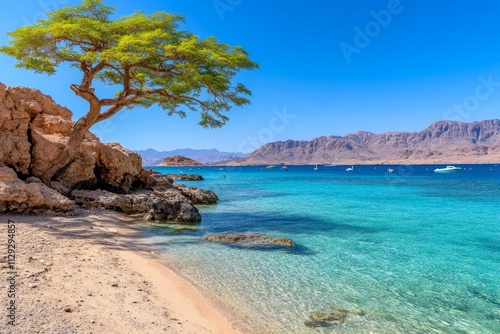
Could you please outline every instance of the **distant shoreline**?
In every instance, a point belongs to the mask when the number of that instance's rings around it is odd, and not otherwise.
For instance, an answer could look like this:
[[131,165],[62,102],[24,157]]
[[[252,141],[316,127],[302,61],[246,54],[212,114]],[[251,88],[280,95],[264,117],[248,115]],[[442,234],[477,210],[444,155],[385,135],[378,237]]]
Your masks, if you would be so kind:
[[[371,162],[367,163],[359,162],[352,162],[335,164],[315,163],[300,164],[290,163],[291,164],[286,163],[286,166],[312,166],[319,165],[317,166],[339,167],[356,165],[363,166],[388,166],[392,165],[401,166],[422,166],[426,165],[431,166],[456,165],[495,165],[500,164],[500,161],[496,162],[444,162],[422,163],[413,163],[391,162],[375,163]],[[155,165],[151,166],[147,165],[143,165],[144,168],[150,168],[163,167],[167,168],[188,167],[196,168],[213,167],[264,167],[270,165],[275,165],[280,166],[284,163],[260,163],[258,164],[247,164],[243,165],[225,164],[215,164],[196,166],[197,165],[189,166],[163,166]]]

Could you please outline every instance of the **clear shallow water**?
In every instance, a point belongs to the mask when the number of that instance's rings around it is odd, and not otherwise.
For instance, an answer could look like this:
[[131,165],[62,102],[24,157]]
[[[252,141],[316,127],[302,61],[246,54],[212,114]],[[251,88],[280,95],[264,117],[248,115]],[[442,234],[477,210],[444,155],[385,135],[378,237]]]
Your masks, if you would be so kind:
[[[202,288],[211,292],[223,303],[262,332],[287,333],[500,333],[500,165],[470,165],[463,173],[447,175],[433,173],[434,166],[396,166],[394,173],[386,172],[387,166],[355,166],[355,172],[345,172],[345,166],[329,167],[319,165],[319,171],[313,171],[313,166],[289,166],[289,171],[256,167],[226,167],[223,173],[216,167],[203,167],[189,172],[187,167],[182,172],[203,174],[205,181],[183,183],[214,190],[220,198],[219,205],[200,207],[204,222],[193,227],[153,224],[148,229],[151,242],[163,247],[168,257],[178,261],[178,270]],[[230,231],[250,231],[291,238],[301,246],[291,250],[252,250],[200,242],[200,237],[206,234]],[[311,311],[327,309],[332,306],[353,310],[364,310],[365,316],[350,316],[344,324],[328,328],[308,328],[303,324]],[[161,173],[178,172],[178,168],[156,167]]]

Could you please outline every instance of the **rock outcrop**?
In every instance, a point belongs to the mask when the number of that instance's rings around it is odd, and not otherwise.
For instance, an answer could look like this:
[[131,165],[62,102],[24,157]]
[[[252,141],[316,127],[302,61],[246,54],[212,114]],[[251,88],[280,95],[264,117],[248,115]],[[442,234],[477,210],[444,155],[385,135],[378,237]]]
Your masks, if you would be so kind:
[[76,190],[71,193],[76,203],[87,208],[100,209],[108,209],[125,213],[131,215],[137,215],[144,219],[149,220],[184,222],[196,222],[201,221],[201,216],[197,208],[180,193],[174,189],[162,191],[141,190],[129,194],[123,195],[100,190]]
[[282,141],[265,144],[245,158],[228,162],[229,165],[277,164],[283,163],[288,164],[424,164],[471,163],[500,163],[500,120],[495,119],[478,122],[465,123],[453,121],[442,121],[431,124],[427,129],[419,132],[392,132],[377,134],[361,131],[341,137],[337,136],[325,136],[316,138],[310,141]]
[[177,155],[174,156],[165,158],[162,162],[157,165],[158,166],[198,166],[203,165],[197,161],[194,160],[183,156]]
[[[48,167],[63,151],[73,128],[72,114],[70,110],[57,104],[48,96],[37,90],[21,87],[10,88],[0,83],[0,162],[12,168],[19,174],[26,176],[42,177],[43,173]],[[101,143],[93,134],[88,133],[82,143],[81,148],[75,160],[57,180],[69,188],[90,187],[98,187],[123,191],[131,190],[132,183],[141,183],[144,176],[141,158],[138,154],[126,149],[115,143]]]
[[285,238],[279,238],[268,236],[263,234],[255,233],[223,233],[221,234],[214,234],[208,235],[203,237],[202,240],[211,242],[229,244],[237,244],[242,246],[251,247],[272,246],[291,247],[296,245],[291,239]]
[[71,110],[55,103],[51,98],[37,90],[21,87],[10,87],[0,84],[0,211],[32,212],[38,210],[68,211],[75,202],[80,205],[111,209],[146,216],[148,219],[197,222],[202,218],[193,203],[213,203],[214,196],[201,190],[176,188],[171,179],[143,169],[140,155],[124,148],[116,143],[101,143],[98,138],[91,133],[87,133],[73,161],[48,187],[41,182],[44,172],[64,149],[74,126]]
[[175,184],[172,186],[178,190],[186,197],[190,199],[194,204],[213,204],[218,201],[218,197],[213,191],[201,189],[197,187],[190,187],[180,184]]

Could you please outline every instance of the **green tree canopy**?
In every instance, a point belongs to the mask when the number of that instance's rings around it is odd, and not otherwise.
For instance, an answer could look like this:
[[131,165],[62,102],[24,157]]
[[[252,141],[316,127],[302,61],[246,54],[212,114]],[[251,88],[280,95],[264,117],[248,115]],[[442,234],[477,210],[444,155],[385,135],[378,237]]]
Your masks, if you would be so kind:
[[[189,32],[178,29],[184,20],[182,16],[164,12],[149,14],[138,12],[119,18],[112,18],[115,7],[105,6],[102,0],[83,0],[81,5],[64,8],[50,12],[47,19],[39,20],[33,25],[21,27],[8,34],[11,38],[8,46],[0,46],[0,51],[17,59],[16,66],[40,73],[55,74],[60,63],[69,63],[83,72],[82,82],[70,86],[75,93],[89,102],[89,112],[77,122],[68,145],[66,155],[49,170],[47,177],[52,178],[56,172],[69,163],[85,134],[91,126],[114,115],[123,108],[158,106],[168,111],[168,115],[177,114],[184,118],[187,110],[200,111],[201,119],[199,124],[205,127],[221,127],[229,118],[224,114],[234,106],[242,106],[249,103],[250,91],[242,84],[233,82],[233,77],[242,69],[251,70],[259,66],[250,60],[246,51],[241,47],[221,43],[214,37],[203,39]],[[103,98],[96,96],[93,85],[96,80],[105,84],[118,87],[116,95]]]

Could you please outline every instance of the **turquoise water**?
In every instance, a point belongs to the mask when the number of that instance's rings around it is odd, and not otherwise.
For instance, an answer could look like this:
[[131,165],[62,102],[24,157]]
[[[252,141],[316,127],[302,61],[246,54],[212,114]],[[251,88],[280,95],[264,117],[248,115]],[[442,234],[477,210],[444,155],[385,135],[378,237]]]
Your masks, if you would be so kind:
[[[396,166],[394,173],[388,173],[385,166],[355,166],[355,172],[345,172],[345,166],[328,167],[319,165],[319,171],[313,171],[313,166],[289,166],[289,171],[256,167],[226,167],[222,173],[215,167],[196,168],[191,172],[183,167],[183,172],[202,174],[206,181],[183,183],[214,190],[221,199],[217,205],[200,207],[204,221],[198,225],[169,227],[155,223],[148,228],[151,241],[164,249],[179,271],[255,328],[257,333],[500,333],[500,165],[471,165],[462,173],[446,175],[433,173],[434,166]],[[253,250],[202,242],[199,238],[207,233],[249,231],[290,238],[300,245],[292,250],[267,249]],[[308,328],[304,323],[311,311],[327,309],[332,306],[353,310],[363,310],[365,315],[352,315],[342,324],[327,328]],[[160,173],[177,172],[178,168],[158,167]]]

